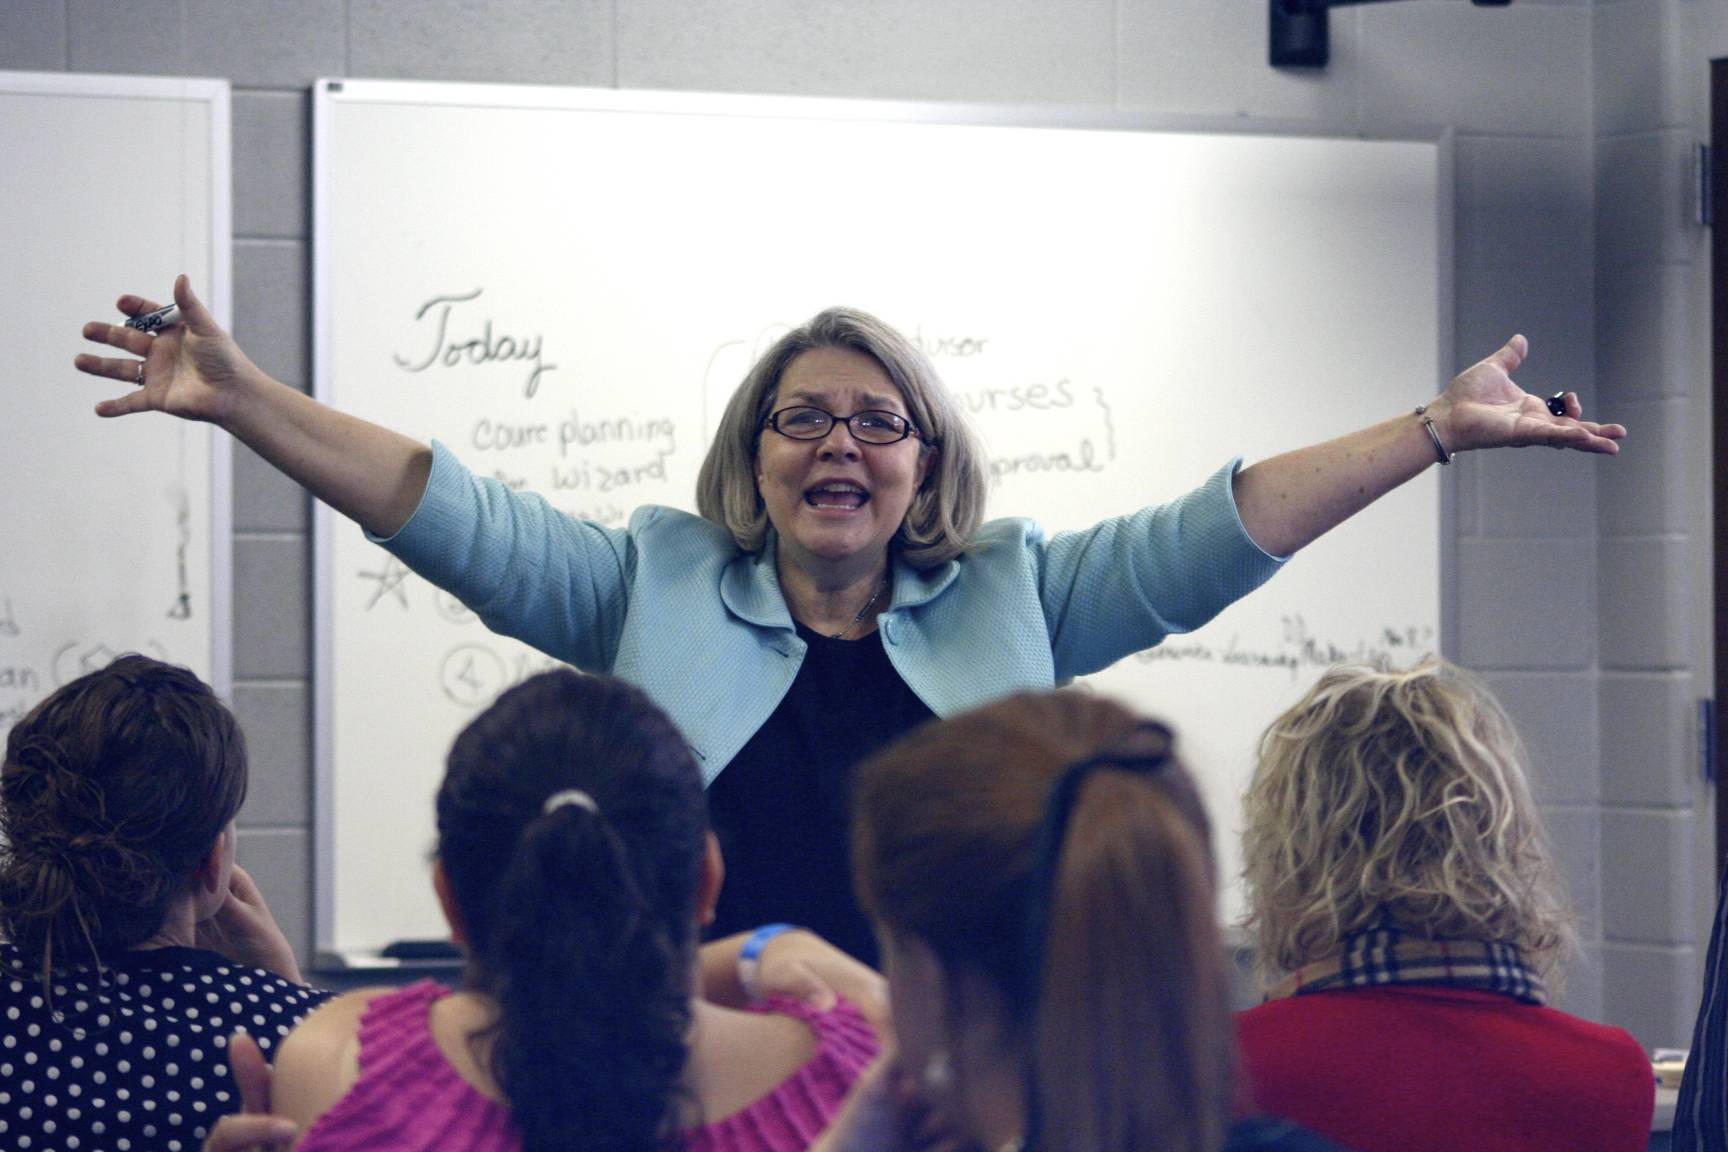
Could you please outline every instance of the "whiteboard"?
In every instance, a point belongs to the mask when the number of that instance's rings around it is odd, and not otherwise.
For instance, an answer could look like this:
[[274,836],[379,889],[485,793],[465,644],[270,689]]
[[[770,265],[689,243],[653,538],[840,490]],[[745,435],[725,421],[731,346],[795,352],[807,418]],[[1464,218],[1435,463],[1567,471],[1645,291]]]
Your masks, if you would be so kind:
[[0,395],[6,396],[0,439],[6,490],[0,513],[0,737],[46,694],[123,652],[136,651],[189,667],[227,696],[231,679],[230,442],[224,433],[154,413],[109,421],[93,416],[92,405],[126,386],[77,373],[71,363],[76,352],[100,350],[79,335],[88,319],[115,319],[114,300],[126,290],[166,297],[177,274],[186,271],[219,320],[227,323],[230,267],[229,85],[223,80],[0,72],[0,210],[0,268],[5,268],[10,300],[0,312]]
[[[455,450],[477,472],[540,491],[569,513],[617,525],[641,502],[692,508],[695,474],[726,398],[758,351],[821,307],[842,302],[872,311],[919,339],[986,439],[994,479],[989,515],[1032,515],[1055,531],[1184,493],[1237,453],[1258,459],[1408,410],[1443,386],[1450,198],[1446,140],[1344,140],[1160,130],[1122,116],[1064,124],[1045,114],[821,101],[328,80],[315,93],[315,383],[321,400]],[[424,865],[433,838],[432,797],[452,735],[500,689],[547,665],[547,658],[489,633],[464,610],[321,508],[316,559],[316,933],[322,954],[352,958],[389,941],[443,935]],[[1400,661],[1440,647],[1440,490],[1429,473],[1300,556],[1274,581],[1203,629],[1092,677],[1090,682],[1176,724],[1217,820],[1224,874],[1236,873],[1235,819],[1254,735],[1335,656]],[[1223,912],[1240,910],[1233,882]]]

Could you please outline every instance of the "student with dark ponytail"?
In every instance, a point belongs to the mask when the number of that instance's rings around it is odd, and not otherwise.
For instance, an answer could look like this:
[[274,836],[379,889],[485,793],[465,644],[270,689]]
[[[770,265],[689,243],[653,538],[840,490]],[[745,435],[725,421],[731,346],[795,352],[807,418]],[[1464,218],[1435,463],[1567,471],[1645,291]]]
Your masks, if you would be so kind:
[[991,1152],[1245,1152],[1249,1149],[1319,1152],[1332,1146],[1281,1121],[1233,1124],[1233,1046],[1207,818],[1168,729],[1098,697],[1061,692],[1020,696],[915,731],[861,766],[854,818],[854,869],[861,902],[875,921],[887,967],[898,1052],[865,1081],[821,1148],[825,1152],[897,1152],[941,1142]]
[[275,1111],[303,1125],[302,1150],[343,1148],[618,1152],[669,1148],[778,1150],[806,1147],[825,1126],[852,1081],[876,1052],[874,1033],[849,1001],[823,1013],[792,1001],[774,1001],[772,1011],[733,1011],[698,1000],[698,930],[712,915],[724,868],[708,826],[700,774],[678,730],[642,693],[624,682],[562,670],[542,674],[507,692],[457,738],[437,801],[438,846],[433,878],[454,936],[470,951],[466,988],[453,994],[431,983],[350,994],[315,1014],[285,1042],[275,1073]]

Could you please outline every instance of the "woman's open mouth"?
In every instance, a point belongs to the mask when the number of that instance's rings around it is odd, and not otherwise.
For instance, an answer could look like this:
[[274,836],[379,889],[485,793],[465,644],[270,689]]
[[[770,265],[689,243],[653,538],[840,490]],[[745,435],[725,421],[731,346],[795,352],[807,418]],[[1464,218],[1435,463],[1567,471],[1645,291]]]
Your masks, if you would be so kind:
[[870,498],[869,493],[859,485],[841,481],[833,481],[816,485],[804,492],[804,500],[809,506],[821,509],[854,510],[863,506]]

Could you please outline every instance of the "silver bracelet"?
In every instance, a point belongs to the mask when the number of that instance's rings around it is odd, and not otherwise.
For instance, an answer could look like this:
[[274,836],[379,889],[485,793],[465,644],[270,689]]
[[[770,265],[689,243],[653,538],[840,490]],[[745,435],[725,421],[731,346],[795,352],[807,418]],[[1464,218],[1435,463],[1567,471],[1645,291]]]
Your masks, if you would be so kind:
[[1422,417],[1423,424],[1434,445],[1439,463],[1443,465],[1449,465],[1454,455],[1447,451],[1438,433],[1433,419],[1426,415],[1426,405],[1417,405],[1414,410],[1415,414]]

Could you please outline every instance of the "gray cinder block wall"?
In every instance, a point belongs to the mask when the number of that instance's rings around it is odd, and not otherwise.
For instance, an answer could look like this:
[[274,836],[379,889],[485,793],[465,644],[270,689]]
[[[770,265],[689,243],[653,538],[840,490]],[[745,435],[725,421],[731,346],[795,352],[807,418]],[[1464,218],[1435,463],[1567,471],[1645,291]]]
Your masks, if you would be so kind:
[[1597,376],[1605,412],[1637,429],[1638,447],[1599,479],[1600,716],[1605,1004],[1648,1042],[1689,1037],[1710,905],[1715,896],[1711,796],[1698,771],[1697,700],[1712,691],[1709,232],[1694,221],[1694,146],[1710,137],[1708,58],[1728,53],[1728,7],[1694,0],[1615,0],[1595,6]]
[[[223,76],[234,85],[235,334],[269,372],[304,388],[309,382],[308,85],[319,76],[518,82],[1115,108],[1305,125],[1330,134],[1441,123],[1457,133],[1456,362],[1461,367],[1523,330],[1534,346],[1524,377],[1535,387],[1570,387],[1638,423],[1633,449],[1608,467],[1554,452],[1462,458],[1447,478],[1458,498],[1458,657],[1485,674],[1521,723],[1538,769],[1540,793],[1573,886],[1586,947],[1567,996],[1572,1011],[1629,1025],[1647,1044],[1676,1042],[1695,1002],[1695,893],[1684,886],[1705,850],[1692,826],[1703,799],[1688,781],[1690,700],[1703,684],[1701,506],[1676,489],[1702,486],[1708,463],[1698,453],[1705,346],[1697,335],[1701,236],[1681,218],[1673,163],[1702,124],[1695,79],[1705,40],[1728,47],[1728,23],[1697,0],[1520,0],[1507,10],[1476,9],[1462,0],[1411,0],[1333,13],[1333,63],[1323,75],[1286,75],[1265,65],[1265,5],[1255,0],[892,0],[867,6],[832,0],[313,0],[0,0],[0,68]],[[252,737],[257,781],[242,820],[242,852],[294,940],[309,951],[309,544],[306,500],[242,449],[235,457],[237,707]],[[1428,381],[1388,381],[1383,417],[1427,397]]]

